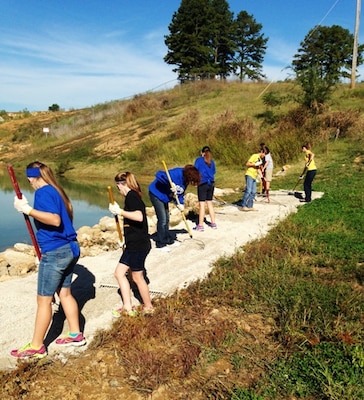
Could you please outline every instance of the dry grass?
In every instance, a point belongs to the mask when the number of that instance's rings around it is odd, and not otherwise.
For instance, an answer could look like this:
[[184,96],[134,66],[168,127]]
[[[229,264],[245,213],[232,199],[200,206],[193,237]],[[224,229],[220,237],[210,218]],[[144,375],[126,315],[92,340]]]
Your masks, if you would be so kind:
[[65,364],[55,360],[42,361],[35,364],[21,364],[17,370],[3,375],[0,381],[2,388],[2,399],[108,399],[112,398],[139,399],[147,398],[160,399],[205,399],[215,393],[217,398],[229,398],[229,394],[236,385],[249,387],[263,371],[265,364],[274,354],[269,338],[274,329],[274,324],[260,315],[247,314],[231,307],[215,307],[209,298],[199,296],[198,282],[194,288],[180,292],[169,298],[157,300],[157,312],[152,316],[142,316],[135,318],[123,318],[116,321],[111,331],[100,331],[87,351],[76,358],[72,358]]

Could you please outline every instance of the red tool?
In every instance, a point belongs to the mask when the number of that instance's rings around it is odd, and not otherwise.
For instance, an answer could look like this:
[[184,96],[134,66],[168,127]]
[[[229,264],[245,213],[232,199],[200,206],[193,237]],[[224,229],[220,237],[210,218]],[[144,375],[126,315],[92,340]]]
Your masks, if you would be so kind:
[[[30,220],[28,215],[24,214],[23,214],[31,240],[35,250],[37,256],[39,261],[41,258],[41,254],[39,246],[34,233],[33,227]],[[20,199],[22,198],[22,194],[19,187],[18,183],[16,179],[15,173],[12,166],[9,164],[7,167],[8,172],[12,182],[14,190],[18,198]]]

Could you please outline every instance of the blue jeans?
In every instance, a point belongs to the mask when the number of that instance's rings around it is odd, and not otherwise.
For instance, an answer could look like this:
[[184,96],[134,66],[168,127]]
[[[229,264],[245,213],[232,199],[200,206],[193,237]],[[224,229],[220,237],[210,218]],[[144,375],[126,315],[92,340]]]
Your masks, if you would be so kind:
[[256,192],[256,180],[251,177],[247,175],[245,177],[246,181],[246,185],[245,192],[243,198],[241,202],[241,206],[244,207],[253,208],[253,203],[255,198]]
[[169,231],[169,220],[170,222],[169,213],[169,203],[165,203],[160,200],[153,194],[149,191],[149,196],[152,204],[155,210],[157,221],[156,246],[156,247],[160,248],[173,243],[175,239],[171,235]]
[[307,202],[311,202],[312,198],[312,183],[315,177],[317,170],[310,170],[312,171],[307,171],[304,182],[305,201]]
[[75,266],[79,258],[74,256],[70,243],[67,244],[49,252],[42,254],[38,271],[38,285],[37,294],[41,296],[53,296],[57,289],[62,287],[67,288],[71,287],[73,272]]

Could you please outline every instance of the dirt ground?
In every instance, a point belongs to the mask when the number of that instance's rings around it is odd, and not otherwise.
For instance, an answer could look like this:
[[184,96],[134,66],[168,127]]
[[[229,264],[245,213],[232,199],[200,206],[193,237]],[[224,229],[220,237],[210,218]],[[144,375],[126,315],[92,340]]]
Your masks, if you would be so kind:
[[[204,232],[196,232],[192,230],[194,224],[188,220],[192,233],[191,239],[183,222],[173,228],[181,245],[173,248],[169,253],[162,252],[153,246],[146,263],[152,296],[164,296],[185,287],[192,281],[204,278],[210,271],[215,260],[223,255],[230,255],[241,246],[252,240],[263,237],[276,224],[305,203],[300,203],[297,197],[289,195],[287,191],[271,191],[269,204],[266,198],[258,197],[254,206],[258,211],[243,212],[231,204],[216,204],[216,220],[218,228],[214,230],[205,224]],[[97,331],[110,327],[112,320],[111,310],[121,305],[113,272],[120,256],[121,249],[92,257],[85,257],[80,259],[76,268],[73,286],[73,292],[80,306],[82,328],[89,344]],[[0,283],[0,318],[1,322],[0,337],[0,370],[7,370],[15,367],[17,361],[9,355],[10,351],[30,341],[32,337],[36,306],[36,292],[37,274],[34,273],[23,278],[16,278]],[[68,352],[83,351],[87,346],[80,348],[58,348],[54,341],[58,336],[67,332],[68,326],[55,303],[53,320],[45,341],[50,357],[67,358]],[[321,197],[323,193],[313,192],[313,200]],[[138,301],[134,299],[136,306]]]

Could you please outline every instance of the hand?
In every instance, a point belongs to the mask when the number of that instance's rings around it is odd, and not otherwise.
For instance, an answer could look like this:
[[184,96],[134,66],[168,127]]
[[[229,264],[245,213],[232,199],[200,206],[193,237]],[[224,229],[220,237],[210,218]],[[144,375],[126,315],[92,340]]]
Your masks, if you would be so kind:
[[24,214],[29,215],[31,211],[33,208],[29,205],[28,201],[24,195],[23,195],[21,199],[20,199],[16,196],[15,195],[14,202],[14,207],[19,213],[23,213]]
[[261,165],[262,165],[262,161],[259,159],[256,163],[255,161],[255,166],[258,167]]
[[177,193],[177,187],[173,182],[170,189],[171,191],[175,196]]
[[177,209],[178,207],[179,211],[183,212],[184,210],[184,205],[179,203],[178,205],[177,203]]
[[299,178],[300,180],[304,178],[304,176],[302,174]]
[[121,215],[122,211],[122,210],[118,204],[117,202],[112,203],[114,204],[109,203],[109,210],[114,216],[117,215]]

